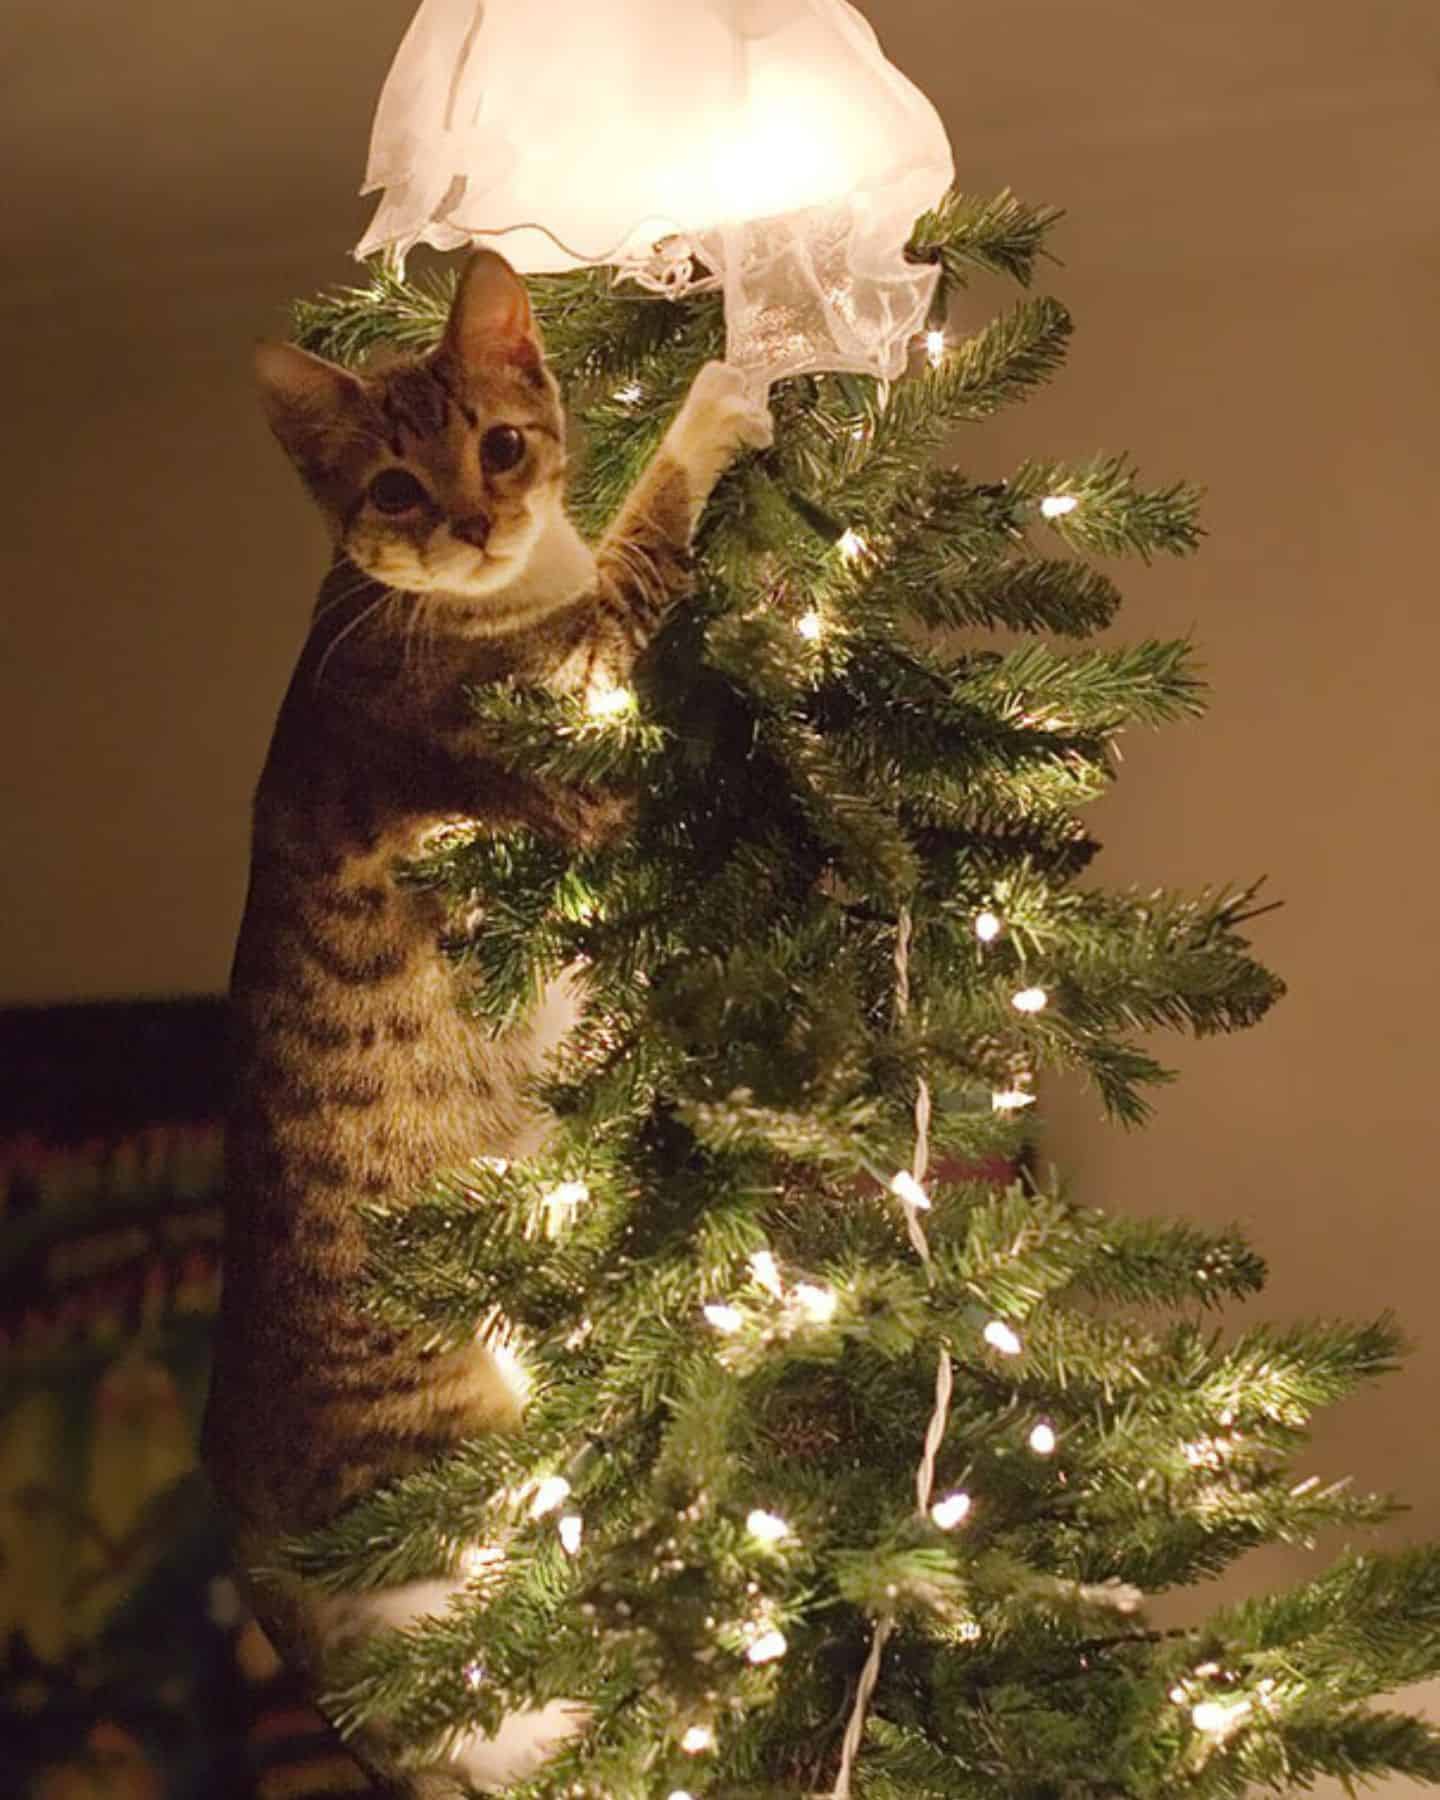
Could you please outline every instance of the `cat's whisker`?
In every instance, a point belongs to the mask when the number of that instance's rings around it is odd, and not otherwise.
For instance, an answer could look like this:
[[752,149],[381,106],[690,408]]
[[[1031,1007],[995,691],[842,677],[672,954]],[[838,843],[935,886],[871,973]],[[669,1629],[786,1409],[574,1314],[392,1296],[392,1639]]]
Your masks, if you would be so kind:
[[360,626],[370,620],[389,603],[402,597],[396,590],[384,589],[376,600],[362,610],[337,632],[322,654],[313,678],[313,687],[319,689],[326,666],[340,644]]

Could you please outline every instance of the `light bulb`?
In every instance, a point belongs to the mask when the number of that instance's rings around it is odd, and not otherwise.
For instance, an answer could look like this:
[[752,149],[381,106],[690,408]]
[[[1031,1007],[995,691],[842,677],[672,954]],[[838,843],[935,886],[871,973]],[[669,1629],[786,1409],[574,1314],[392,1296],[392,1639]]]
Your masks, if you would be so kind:
[[589,687],[586,698],[586,712],[594,718],[614,718],[634,709],[635,696],[629,688],[597,681]]
[[640,384],[634,380],[615,390],[614,398],[624,404],[631,405],[643,397],[643,390]]
[[1194,1705],[1191,1714],[1192,1722],[1197,1729],[1214,1734],[1225,1732],[1242,1721],[1251,1712],[1251,1702],[1245,1698],[1229,1703],[1207,1701]]
[[809,1321],[819,1324],[827,1323],[834,1317],[838,1304],[838,1295],[832,1290],[807,1284],[797,1284],[794,1293],[797,1302]]
[[747,1515],[746,1526],[751,1535],[766,1543],[774,1543],[788,1535],[790,1528],[784,1519],[773,1513],[758,1508],[753,1510]]
[[715,1741],[713,1731],[705,1725],[693,1725],[686,1730],[681,1740],[681,1749],[690,1754],[698,1754],[713,1749]]
[[851,528],[847,528],[837,542],[837,547],[844,559],[849,562],[853,562],[863,554],[866,548],[864,540]]
[[986,910],[977,915],[974,922],[975,935],[983,942],[991,942],[998,936],[1003,928],[1003,921],[992,911]]
[[783,1284],[774,1255],[768,1250],[760,1250],[751,1254],[748,1260],[749,1266],[756,1282],[777,1298],[783,1297]]
[[497,1546],[470,1545],[460,1554],[459,1565],[461,1573],[472,1580],[498,1570],[505,1560],[505,1552]]
[[667,1800],[693,1800],[693,1796],[684,1790],[674,1790],[667,1796]]
[[890,1183],[890,1190],[904,1202],[921,1210],[928,1210],[931,1206],[931,1201],[925,1190],[911,1174],[903,1170],[896,1173]]
[[812,609],[800,617],[796,624],[796,630],[803,637],[810,641],[818,641],[823,632],[823,621],[819,612]]
[[1189,1697],[1185,1686],[1177,1684],[1169,1690],[1169,1698],[1177,1705],[1185,1704]]
[[998,1320],[992,1320],[985,1326],[982,1334],[986,1342],[993,1348],[1007,1355],[1017,1355],[1021,1353],[1021,1343],[1018,1337],[1008,1324]]
[[747,1660],[754,1664],[758,1664],[777,1659],[785,1654],[787,1647],[786,1639],[780,1631],[772,1628],[753,1641],[747,1651]]
[[743,1315],[735,1308],[726,1304],[708,1303],[703,1308],[704,1317],[716,1329],[729,1334],[739,1330],[743,1323]]
[[1051,519],[1063,516],[1075,510],[1079,503],[1077,497],[1066,495],[1051,495],[1041,501],[1040,510],[1044,518]]
[[955,1627],[954,1637],[961,1642],[976,1642],[982,1637],[982,1631],[978,1622],[974,1620],[965,1620]]
[[1048,1456],[1053,1453],[1057,1445],[1057,1437],[1052,1427],[1047,1422],[1040,1422],[1031,1430],[1028,1441],[1030,1449],[1038,1455]]
[[465,1667],[464,1673],[467,1684],[472,1690],[478,1690],[483,1684],[486,1672],[483,1664],[479,1662],[472,1662]]
[[562,1546],[568,1555],[573,1556],[579,1553],[583,1535],[583,1520],[579,1514],[565,1514],[558,1522],[558,1532]]
[[935,1503],[930,1509],[932,1521],[943,1530],[951,1530],[964,1521],[971,1511],[972,1503],[971,1497],[966,1492],[955,1492]]
[[946,346],[945,332],[937,329],[932,329],[926,333],[926,352],[932,367],[938,367],[943,360]]
[[1035,1103],[1036,1096],[1017,1088],[992,1093],[992,1110],[998,1112],[1015,1111]]
[[1048,1002],[1048,995],[1044,989],[1037,987],[1031,987],[1021,990],[1012,996],[1012,1004],[1016,1010],[1029,1014],[1034,1014],[1044,1009]]
[[530,1504],[529,1515],[532,1519],[537,1519],[554,1510],[568,1497],[572,1486],[564,1476],[553,1475],[543,1478],[537,1485]]

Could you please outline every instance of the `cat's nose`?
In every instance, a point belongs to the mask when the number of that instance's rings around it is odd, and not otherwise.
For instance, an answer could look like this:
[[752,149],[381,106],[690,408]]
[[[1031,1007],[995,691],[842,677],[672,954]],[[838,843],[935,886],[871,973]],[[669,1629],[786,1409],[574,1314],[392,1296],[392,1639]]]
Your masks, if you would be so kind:
[[482,550],[485,546],[492,528],[490,518],[482,514],[475,514],[468,517],[453,521],[451,525],[452,534]]

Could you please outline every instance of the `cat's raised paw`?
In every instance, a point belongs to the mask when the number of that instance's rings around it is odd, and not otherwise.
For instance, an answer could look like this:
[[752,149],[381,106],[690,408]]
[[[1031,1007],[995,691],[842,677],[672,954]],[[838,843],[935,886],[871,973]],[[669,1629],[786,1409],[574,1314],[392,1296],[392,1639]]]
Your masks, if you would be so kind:
[[718,359],[704,364],[692,383],[683,411],[691,427],[728,440],[733,448],[765,449],[773,443],[773,420],[762,395],[756,391],[745,372]]

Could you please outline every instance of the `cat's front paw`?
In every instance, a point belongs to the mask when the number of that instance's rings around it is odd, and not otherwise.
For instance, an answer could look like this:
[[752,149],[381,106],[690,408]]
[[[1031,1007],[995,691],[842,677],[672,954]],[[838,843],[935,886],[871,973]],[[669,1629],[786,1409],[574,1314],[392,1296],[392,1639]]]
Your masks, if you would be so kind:
[[773,444],[774,428],[770,410],[742,370],[721,361],[706,362],[694,379],[676,424],[684,436],[732,454],[742,447],[760,450]]

